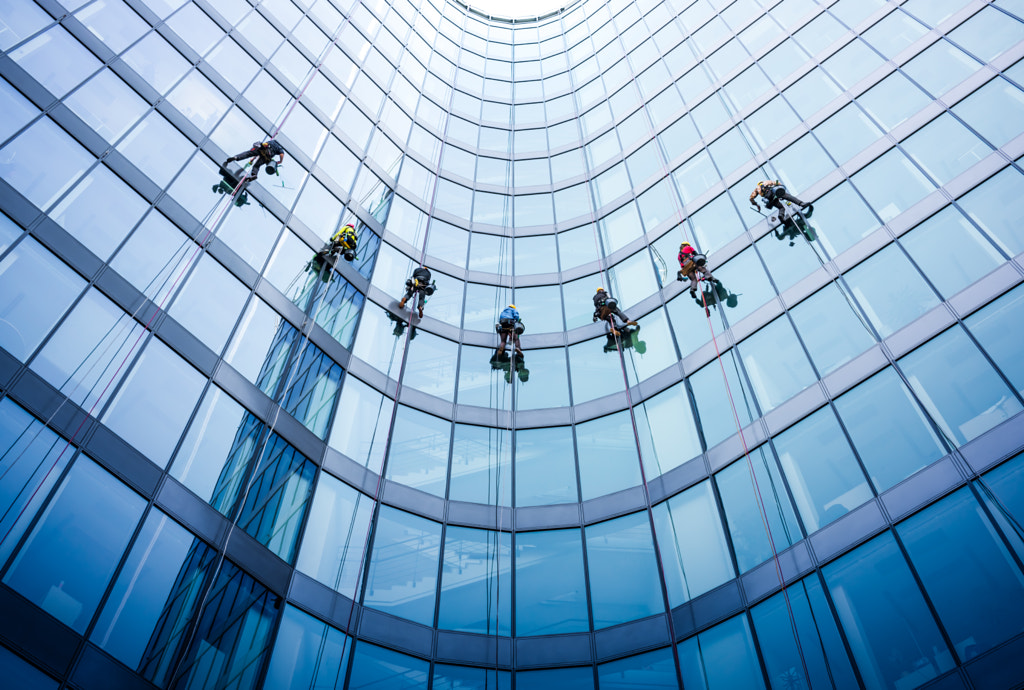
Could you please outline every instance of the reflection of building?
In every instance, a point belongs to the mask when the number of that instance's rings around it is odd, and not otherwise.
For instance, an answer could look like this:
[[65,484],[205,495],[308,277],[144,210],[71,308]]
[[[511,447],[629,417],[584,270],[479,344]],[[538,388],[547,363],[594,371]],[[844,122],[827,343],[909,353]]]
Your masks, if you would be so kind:
[[[1020,181],[1024,109],[1024,10],[1014,0],[882,1],[582,0],[541,20],[506,22],[444,0],[385,3],[52,2],[26,0],[1,8],[0,268],[0,668],[21,687],[131,688],[498,687],[914,688],[1012,687],[1023,681],[1024,562],[1022,304]],[[280,177],[261,176],[246,206],[211,211],[218,162],[276,126],[298,92],[304,94],[280,132],[289,157]],[[746,204],[753,183],[767,176],[816,205],[808,229],[772,228]],[[529,379],[491,368],[494,316],[513,298],[524,316]],[[707,317],[673,276],[682,238],[706,252],[722,289]],[[424,261],[440,286],[413,334],[391,305],[413,265]],[[622,352],[590,318],[595,286],[606,285],[641,327]],[[359,257],[326,276],[302,268],[343,219],[359,227]],[[217,234],[200,252],[205,226]]]

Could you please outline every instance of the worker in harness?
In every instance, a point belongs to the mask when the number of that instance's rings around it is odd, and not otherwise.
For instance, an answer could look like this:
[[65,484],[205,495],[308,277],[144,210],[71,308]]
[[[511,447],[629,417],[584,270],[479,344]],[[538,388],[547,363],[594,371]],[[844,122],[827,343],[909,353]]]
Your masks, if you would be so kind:
[[498,323],[494,326],[500,338],[499,346],[496,353],[498,357],[502,357],[505,351],[507,342],[510,336],[515,354],[522,357],[523,353],[520,346],[519,336],[524,332],[525,328],[521,320],[520,315],[514,304],[510,304],[500,313]]
[[680,268],[677,274],[677,280],[681,281],[685,278],[690,278],[690,285],[689,289],[691,297],[695,297],[700,280],[713,281],[715,280],[706,265],[706,255],[699,253],[689,242],[683,241],[680,246],[677,258]]
[[424,305],[426,296],[432,295],[436,288],[432,280],[430,271],[424,266],[420,266],[414,270],[411,278],[406,281],[406,293],[399,303],[399,308],[404,309],[408,300],[418,293],[418,316],[422,318]]
[[249,180],[255,180],[261,167],[265,166],[267,174],[277,174],[277,167],[274,163],[274,156],[278,156],[277,165],[283,163],[285,152],[282,146],[276,140],[272,139],[268,141],[255,142],[250,150],[228,157],[222,167],[223,168],[231,162],[254,158],[253,164],[249,176]]
[[813,205],[805,203],[787,192],[785,187],[779,180],[761,180],[755,187],[749,198],[751,205],[760,212],[760,207],[755,200],[759,195],[764,201],[766,209],[777,209],[781,219],[785,214],[782,201],[787,201],[799,206],[803,215],[808,218],[813,212]]
[[616,299],[608,294],[603,287],[599,287],[596,292],[593,301],[595,308],[593,319],[594,323],[599,320],[606,321],[610,324],[612,334],[618,336],[619,332],[615,327],[613,316],[617,316],[625,326],[636,326],[638,322],[630,320],[628,316],[619,309]]
[[353,261],[356,257],[355,253],[356,251],[358,239],[354,226],[350,223],[344,225],[331,237],[329,241],[320,252],[321,254],[334,256],[343,255],[347,261]]

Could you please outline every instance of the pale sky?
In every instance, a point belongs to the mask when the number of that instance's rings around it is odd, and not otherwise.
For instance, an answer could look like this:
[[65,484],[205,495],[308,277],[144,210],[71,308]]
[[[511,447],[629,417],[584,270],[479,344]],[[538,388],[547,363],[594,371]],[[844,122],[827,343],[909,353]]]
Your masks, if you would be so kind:
[[571,4],[573,0],[463,0],[468,5],[484,13],[505,18],[530,18],[542,15]]

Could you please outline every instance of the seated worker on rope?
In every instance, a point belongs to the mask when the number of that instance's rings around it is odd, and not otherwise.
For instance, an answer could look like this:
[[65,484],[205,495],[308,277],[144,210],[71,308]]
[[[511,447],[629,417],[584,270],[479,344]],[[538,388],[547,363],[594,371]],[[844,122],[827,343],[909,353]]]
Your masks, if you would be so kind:
[[500,343],[495,356],[502,357],[505,351],[507,341],[510,335],[515,354],[522,357],[523,353],[520,346],[519,335],[523,333],[525,328],[520,318],[520,315],[514,304],[510,304],[503,310],[499,316],[499,320],[495,327],[500,337]]
[[688,277],[690,281],[689,289],[691,297],[695,297],[700,279],[711,282],[715,280],[706,265],[706,256],[700,253],[688,242],[684,241],[680,246],[677,258],[680,268],[677,274],[677,280],[681,281]]
[[809,217],[813,212],[813,205],[802,201],[788,193],[784,185],[779,180],[761,180],[755,187],[749,198],[751,205],[760,212],[760,207],[755,200],[759,196],[764,199],[766,209],[778,209],[780,220],[785,220],[784,208],[782,204],[783,200],[793,203],[801,207],[801,211],[805,217]]
[[265,165],[267,174],[277,174],[277,168],[274,164],[273,157],[278,155],[277,166],[284,162],[285,152],[282,146],[272,139],[268,141],[255,142],[250,150],[229,157],[222,166],[222,170],[231,162],[244,160],[250,158],[255,158],[248,179],[255,180],[261,167]]
[[399,303],[399,308],[404,309],[407,302],[415,294],[419,294],[418,303],[418,316],[422,318],[425,298],[433,293],[436,288],[431,279],[431,272],[424,266],[420,266],[414,270],[411,278],[406,281],[406,293]]
[[357,246],[358,238],[353,224],[345,224],[332,236],[328,242],[320,252],[321,255],[330,256],[334,256],[343,255],[346,260],[352,262],[356,257],[355,253]]
[[626,326],[636,326],[638,322],[630,320],[618,307],[616,300],[605,291],[603,287],[599,287],[593,299],[595,307],[593,318],[594,323],[599,320],[606,321],[610,324],[612,334],[617,337],[619,333],[615,326],[613,315],[618,317]]

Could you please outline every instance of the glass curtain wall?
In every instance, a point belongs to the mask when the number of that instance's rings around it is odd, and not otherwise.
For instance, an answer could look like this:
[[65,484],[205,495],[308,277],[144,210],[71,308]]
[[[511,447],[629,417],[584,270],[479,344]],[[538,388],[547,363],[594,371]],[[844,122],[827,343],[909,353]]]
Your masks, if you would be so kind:
[[[0,7],[0,668],[18,687],[133,688],[820,688],[1011,687],[1024,680],[1024,369],[1019,325],[1023,317],[1024,7],[1019,0],[579,0],[536,20],[491,18],[456,0],[7,0]],[[713,274],[691,285],[676,255],[690,243]],[[275,172],[244,156],[272,138],[286,151]],[[499,350],[499,314],[514,304],[523,336]],[[332,250],[331,238],[348,223],[359,238],[351,252]],[[777,201],[751,194],[760,181],[788,192]],[[432,273],[422,297],[410,280],[421,265]],[[615,298],[618,317],[594,301],[599,287]]]

